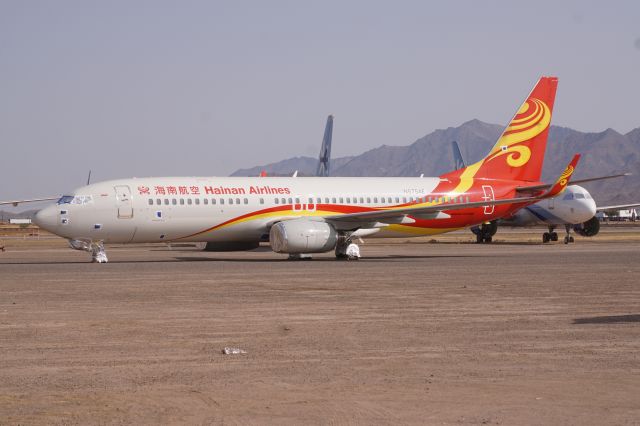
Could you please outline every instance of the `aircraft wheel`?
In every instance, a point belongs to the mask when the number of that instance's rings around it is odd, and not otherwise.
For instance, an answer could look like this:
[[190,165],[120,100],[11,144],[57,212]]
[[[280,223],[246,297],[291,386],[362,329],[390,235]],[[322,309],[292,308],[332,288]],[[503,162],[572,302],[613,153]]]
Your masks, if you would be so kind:
[[543,244],[546,243],[548,243],[550,240],[550,234],[547,232],[545,232],[542,237]]
[[558,241],[558,234],[556,232],[552,232],[551,234],[550,232],[550,241]]
[[567,236],[565,236],[564,239],[564,244],[568,244],[570,241],[569,237]]
[[488,236],[486,237],[485,238],[485,242],[487,243],[491,243],[492,241],[492,236]]
[[569,236],[569,241],[570,243],[574,243],[574,238],[573,236]]
[[483,243],[484,238],[483,238],[481,234],[477,234],[479,235],[476,235],[476,242],[479,244]]

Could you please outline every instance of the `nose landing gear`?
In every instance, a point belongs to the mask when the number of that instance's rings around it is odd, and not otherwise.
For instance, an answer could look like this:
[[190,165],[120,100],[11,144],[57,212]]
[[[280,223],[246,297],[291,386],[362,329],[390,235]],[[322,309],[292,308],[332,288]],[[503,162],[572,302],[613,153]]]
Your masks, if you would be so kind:
[[574,238],[571,234],[571,225],[565,225],[566,232],[566,236],[564,238],[564,243],[567,244],[572,243],[574,242]]

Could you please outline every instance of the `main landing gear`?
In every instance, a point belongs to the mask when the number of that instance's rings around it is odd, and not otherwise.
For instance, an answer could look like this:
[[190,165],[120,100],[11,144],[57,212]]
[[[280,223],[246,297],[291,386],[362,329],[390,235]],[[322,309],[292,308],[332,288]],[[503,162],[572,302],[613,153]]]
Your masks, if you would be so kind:
[[[554,231],[556,226],[549,226],[549,232],[545,232],[543,235],[543,243],[553,242],[558,241],[558,234]],[[565,225],[566,235],[563,240],[564,244],[574,243],[574,238],[571,234],[572,225]]]
[[351,238],[345,235],[339,235],[335,250],[336,259],[341,260],[358,260],[360,257],[360,251],[358,245],[352,242]]
[[549,232],[545,232],[543,235],[543,243],[547,243],[553,241],[558,241],[558,236],[556,232],[553,230],[555,230],[555,226],[549,226]]
[[476,243],[492,243],[492,237],[496,234],[498,226],[496,221],[490,221],[492,222],[483,223],[482,225],[473,227],[471,228],[472,232],[476,235]]
[[69,240],[69,244],[71,248],[78,250],[82,250],[91,253],[93,263],[107,263],[108,260],[104,246],[102,241],[96,241],[74,240]]

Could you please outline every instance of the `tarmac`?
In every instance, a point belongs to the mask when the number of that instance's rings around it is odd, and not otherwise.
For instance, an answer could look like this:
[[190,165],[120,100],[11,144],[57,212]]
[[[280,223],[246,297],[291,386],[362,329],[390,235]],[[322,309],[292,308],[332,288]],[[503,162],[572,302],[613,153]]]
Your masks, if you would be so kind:
[[[318,255],[312,261],[291,261],[266,249],[243,253],[205,253],[188,246],[120,246],[108,248],[109,264],[90,264],[88,254],[65,248],[63,240],[6,241],[7,251],[0,254],[0,424],[566,424],[640,424],[640,233],[609,231],[592,239],[578,238],[576,244],[538,244],[539,235],[501,232],[495,245],[470,244],[468,234],[415,241],[365,242],[360,261],[335,261],[331,254]],[[224,348],[237,348],[247,353],[223,355]]]

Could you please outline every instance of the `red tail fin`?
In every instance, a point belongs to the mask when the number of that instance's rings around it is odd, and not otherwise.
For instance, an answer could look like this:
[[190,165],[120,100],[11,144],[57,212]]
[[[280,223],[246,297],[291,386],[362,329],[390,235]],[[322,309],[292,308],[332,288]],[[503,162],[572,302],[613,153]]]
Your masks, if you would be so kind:
[[463,193],[471,187],[476,178],[483,178],[513,180],[536,182],[540,179],[555,96],[558,81],[556,77],[542,77],[521,106],[488,155],[482,160],[463,169],[449,173],[443,177],[457,178],[461,179],[454,191]]
[[482,162],[475,177],[488,177],[492,178],[528,181],[539,181],[542,169],[558,80],[556,77],[542,77],[516,113],[488,155]]

